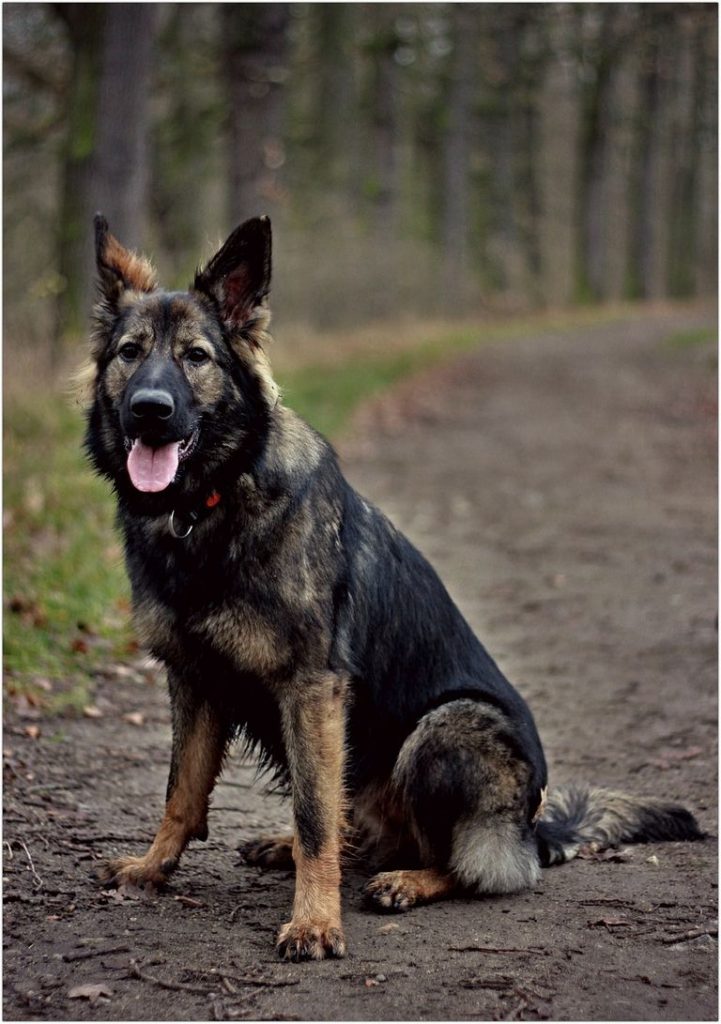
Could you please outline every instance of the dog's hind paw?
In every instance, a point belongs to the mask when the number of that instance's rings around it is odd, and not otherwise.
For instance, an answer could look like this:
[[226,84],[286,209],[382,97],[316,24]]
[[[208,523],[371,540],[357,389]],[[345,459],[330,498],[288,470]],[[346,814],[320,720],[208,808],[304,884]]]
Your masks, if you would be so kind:
[[107,860],[98,871],[98,878],[103,884],[120,889],[125,888],[135,888],[151,892],[159,890],[167,883],[169,877],[177,863],[169,861],[160,863],[150,861],[145,857],[126,857]]
[[416,894],[412,887],[403,884],[402,872],[382,872],[370,880],[365,887],[366,900],[376,909],[384,911],[404,912],[411,909],[416,901]]
[[316,925],[310,922],[298,924],[292,921],[281,927],[276,947],[279,956],[283,959],[295,962],[307,960],[320,960],[327,957],[340,958],[345,957],[346,945],[342,929],[325,925]]
[[366,898],[374,908],[383,911],[404,912],[409,910],[416,904],[439,900],[452,894],[456,887],[456,883],[451,876],[431,868],[426,869],[389,871],[377,874],[367,884],[365,890]]
[[247,864],[268,869],[292,869],[294,865],[292,850],[292,836],[286,835],[278,835],[274,836],[267,836],[241,844],[238,848],[240,855]]

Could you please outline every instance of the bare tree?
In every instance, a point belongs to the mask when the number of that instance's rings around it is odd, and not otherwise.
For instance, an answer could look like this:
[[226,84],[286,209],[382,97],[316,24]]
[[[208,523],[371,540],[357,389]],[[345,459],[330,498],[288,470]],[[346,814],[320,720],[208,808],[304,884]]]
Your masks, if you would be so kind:
[[106,214],[116,234],[129,246],[139,247],[144,241],[148,215],[149,153],[149,98],[154,36],[157,23],[157,4],[107,4],[103,43],[92,195],[94,204]]
[[241,4],[222,5],[222,28],[225,71],[230,102],[229,164],[230,216],[234,223],[261,212],[270,212],[282,197],[278,175],[285,161],[283,131],[284,96],[283,86],[287,76],[287,34],[290,7],[287,3]]
[[62,3],[54,5],[54,10],[65,26],[69,42],[71,65],[67,104],[67,118],[61,170],[61,194],[57,224],[57,263],[60,285],[56,307],[56,322],[52,352],[54,362],[59,361],[66,338],[78,335],[84,330],[91,293],[91,275],[90,220],[92,213],[91,183],[93,178],[97,120],[97,104],[105,10],[103,4]]
[[573,300],[576,285],[577,253],[577,239],[576,234],[579,166],[579,142],[581,123],[578,50],[578,12],[569,4],[553,4],[554,15],[545,23],[547,56],[544,61],[538,103],[539,126],[536,171],[539,193],[539,213],[540,287],[541,299],[546,305],[557,306],[568,304]]
[[452,47],[443,148],[441,239],[443,258],[442,285],[446,306],[453,310],[465,302],[467,274],[469,270],[471,187],[469,175],[474,100],[477,63],[477,5],[456,3],[451,6],[451,31]]
[[57,300],[56,359],[61,353],[65,340],[84,332],[93,289],[91,218],[94,209],[103,209],[116,232],[129,245],[140,246],[147,221],[148,147],[148,98],[156,4],[113,4],[56,4],[55,9],[67,27],[72,53],[72,67],[67,136],[63,164],[63,181],[59,231],[58,261],[63,287]]

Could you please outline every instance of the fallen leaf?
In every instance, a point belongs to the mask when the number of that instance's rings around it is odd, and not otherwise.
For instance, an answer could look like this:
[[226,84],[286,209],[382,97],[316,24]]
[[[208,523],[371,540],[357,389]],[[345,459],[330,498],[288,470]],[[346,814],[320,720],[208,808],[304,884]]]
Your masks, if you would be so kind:
[[142,726],[145,722],[145,717],[143,713],[138,711],[123,714],[123,720],[135,726]]
[[102,712],[97,706],[93,705],[87,705],[83,707],[83,715],[88,718],[97,719],[103,716]]
[[366,978],[364,983],[366,988],[377,987],[380,983],[374,978]]
[[28,725],[24,727],[24,731],[26,735],[35,740],[39,738],[41,734],[41,730],[39,726],[35,725]]
[[92,1006],[103,998],[112,999],[112,990],[105,985],[101,984],[85,984],[71,988],[68,993],[68,998],[73,999],[87,999]]
[[11,694],[11,699],[14,707],[17,713],[21,718],[30,719],[37,719],[41,717],[38,707],[38,699],[31,699],[31,694],[17,693]]
[[379,934],[387,934],[391,933],[395,931],[400,931],[400,926],[395,923],[389,923],[379,927],[378,930]]

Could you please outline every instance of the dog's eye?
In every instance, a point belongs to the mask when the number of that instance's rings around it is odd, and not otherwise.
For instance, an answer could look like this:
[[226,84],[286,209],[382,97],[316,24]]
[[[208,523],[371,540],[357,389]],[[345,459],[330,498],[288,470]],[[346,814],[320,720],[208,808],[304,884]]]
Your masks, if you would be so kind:
[[207,351],[200,347],[192,347],[186,354],[186,358],[193,364],[198,365],[207,361],[210,357]]
[[137,343],[131,342],[127,342],[120,347],[118,354],[125,362],[131,362],[135,360],[140,353],[141,349]]

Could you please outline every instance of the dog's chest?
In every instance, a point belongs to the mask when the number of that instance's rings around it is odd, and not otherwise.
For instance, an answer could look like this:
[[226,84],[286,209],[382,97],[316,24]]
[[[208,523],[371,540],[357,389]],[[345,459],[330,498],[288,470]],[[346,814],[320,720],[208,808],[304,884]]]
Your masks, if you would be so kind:
[[176,577],[144,579],[142,586],[134,586],[134,621],[141,641],[160,659],[181,669],[212,659],[222,663],[238,673],[265,678],[275,675],[291,660],[291,650],[282,615],[257,588],[246,586],[236,578],[232,586],[218,574],[218,578],[208,580],[207,574],[185,577],[181,585]]

